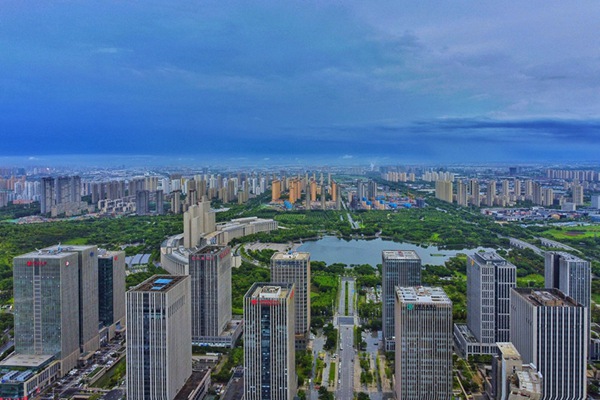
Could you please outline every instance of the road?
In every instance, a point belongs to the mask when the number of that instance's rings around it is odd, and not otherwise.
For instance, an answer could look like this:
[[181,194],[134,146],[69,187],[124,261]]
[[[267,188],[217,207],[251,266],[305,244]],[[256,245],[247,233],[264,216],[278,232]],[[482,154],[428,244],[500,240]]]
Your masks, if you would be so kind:
[[[354,366],[356,351],[353,346],[354,344],[354,326],[356,319],[354,315],[354,294],[355,282],[353,278],[343,277],[341,281],[341,287],[338,312],[337,318],[335,319],[339,333],[339,347],[338,352],[339,356],[338,361],[339,374],[336,398],[343,399],[353,399],[354,373]],[[348,306],[348,316],[345,316],[346,282],[348,282],[348,293],[351,294]]]

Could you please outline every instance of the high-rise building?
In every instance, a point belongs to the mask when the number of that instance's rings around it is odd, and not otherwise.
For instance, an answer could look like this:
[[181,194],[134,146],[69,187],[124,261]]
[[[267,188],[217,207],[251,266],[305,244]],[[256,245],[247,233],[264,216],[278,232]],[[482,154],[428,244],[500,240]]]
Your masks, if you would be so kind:
[[468,205],[467,184],[461,181],[457,182],[457,193],[456,197],[457,203],[458,205],[466,207]]
[[155,192],[156,214],[161,215],[165,214],[164,213],[164,192],[161,190],[156,190]]
[[396,321],[395,333],[396,351],[395,355],[396,385],[395,390],[397,399],[415,400],[428,399],[450,399],[452,395],[452,355],[453,351],[452,332],[452,303],[440,287],[396,287],[395,296],[396,303],[395,307]]
[[435,192],[436,198],[451,203],[453,200],[453,181],[439,180],[435,182]]
[[282,187],[281,182],[280,180],[273,180],[272,183],[272,202],[275,202],[279,200],[281,196]]
[[511,318],[510,339],[526,364],[534,364],[543,378],[541,399],[555,399],[574,400],[587,398],[587,385],[586,370],[589,330],[589,322],[588,309],[556,289],[531,289],[519,288],[511,290]]
[[288,253],[276,252],[271,259],[271,282],[277,282],[294,283],[296,292],[295,297],[295,322],[296,348],[301,349],[306,348],[307,343],[310,330],[310,287],[311,283],[310,254],[305,252],[298,252]]
[[160,275],[152,277],[126,292],[127,343],[126,350],[127,398],[134,400],[165,399],[173,400],[192,373],[190,294],[190,276],[179,276]]
[[42,178],[40,202],[41,210],[41,214],[51,213],[53,217],[62,214],[66,214],[71,215],[80,211],[84,208],[81,202],[81,179],[79,176],[63,177],[52,178],[50,177]]
[[245,400],[264,400],[268,399],[291,400],[295,398],[297,390],[297,378],[295,370],[294,332],[295,310],[295,300],[294,285],[286,283],[255,283],[244,296],[244,390]]
[[121,251],[111,251],[99,250],[98,259],[98,312],[100,325],[106,329],[106,334],[101,336],[101,340],[109,340],[113,338],[117,332],[121,331],[125,326],[125,252]]
[[545,253],[545,286],[548,288],[555,288],[561,290],[563,293],[589,309],[591,304],[591,267],[590,262],[565,252],[548,252]]
[[578,183],[574,183],[571,188],[572,189],[572,193],[573,203],[577,205],[583,205],[584,203],[584,190],[583,186]]
[[141,190],[136,192],[136,214],[139,215],[148,215],[149,213],[149,208],[150,192],[147,190]]
[[55,247],[55,251],[68,251],[78,253],[79,283],[79,336],[81,352],[93,352],[97,350],[99,346],[99,331],[98,327],[99,319],[99,312],[98,305],[99,301],[98,273],[98,250],[97,246],[90,246],[86,245],[74,246]]
[[191,277],[191,294],[192,302],[191,306],[192,342],[197,345],[214,345],[219,341],[219,337],[223,332],[232,318],[231,275],[232,264],[230,246],[207,246],[189,254],[189,273]]
[[[510,289],[516,287],[516,266],[507,261],[494,252],[484,252],[467,256],[467,325],[456,325],[455,330],[457,346],[465,355],[472,354],[496,354],[495,342],[509,342],[510,326]],[[470,340],[473,336],[475,340]]]
[[210,201],[203,197],[203,200],[196,205],[192,205],[184,214],[184,247],[191,248],[200,245],[202,234],[206,234],[214,232],[216,229],[215,214],[210,207]]
[[476,206],[474,207],[479,207],[481,204],[480,188],[479,183],[476,179],[471,179],[470,184],[471,201],[471,205]]
[[489,181],[487,185],[486,198],[486,205],[490,207],[494,205],[494,203],[496,195],[496,181]]
[[394,251],[382,251],[382,295],[383,309],[382,313],[383,331],[383,335],[386,351],[394,351],[395,345],[394,337],[395,321],[395,309],[396,286],[404,287],[419,286],[421,283],[421,260],[415,251],[410,250]]
[[54,356],[61,361],[61,376],[75,367],[80,354],[79,284],[78,254],[74,252],[60,251],[50,248],[25,254],[14,258],[13,263],[14,298],[14,331],[15,353],[25,355]]

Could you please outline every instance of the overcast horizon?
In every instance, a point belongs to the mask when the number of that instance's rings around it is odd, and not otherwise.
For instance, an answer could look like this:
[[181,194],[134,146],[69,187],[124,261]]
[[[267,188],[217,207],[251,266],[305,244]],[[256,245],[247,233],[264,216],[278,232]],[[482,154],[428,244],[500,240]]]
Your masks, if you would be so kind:
[[0,158],[33,161],[63,154],[160,156],[177,160],[237,161],[302,163],[322,158],[327,165],[359,163],[496,163],[581,162],[597,160],[600,146],[600,3],[588,1],[573,3],[532,1],[495,3],[451,2],[344,2],[208,1],[197,4],[160,1],[130,2],[28,2],[5,0],[0,9]]

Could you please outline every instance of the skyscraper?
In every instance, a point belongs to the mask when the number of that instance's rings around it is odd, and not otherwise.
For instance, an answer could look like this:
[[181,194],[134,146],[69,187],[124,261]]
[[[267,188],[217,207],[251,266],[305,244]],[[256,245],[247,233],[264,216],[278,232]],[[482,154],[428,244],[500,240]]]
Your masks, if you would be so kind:
[[588,309],[556,289],[531,289],[520,288],[511,290],[511,318],[510,339],[526,364],[533,363],[543,378],[542,399],[559,399],[568,400],[585,399],[587,395],[586,367],[589,331],[589,322]]
[[404,287],[417,286],[421,285],[421,260],[415,251],[409,250],[401,251],[382,251],[382,295],[383,309],[382,313],[383,331],[383,335],[386,351],[394,351],[395,345],[394,337],[395,321],[395,309],[396,286]]
[[278,282],[293,283],[296,289],[295,302],[295,322],[296,348],[301,349],[306,347],[310,329],[310,287],[311,281],[310,258],[310,253],[300,252],[287,253],[277,252],[271,257],[271,282]]
[[297,388],[297,379],[295,369],[294,334],[295,308],[295,300],[294,285],[286,283],[255,283],[244,296],[244,318],[245,322],[244,333],[244,388],[245,400],[265,400],[269,399],[288,400],[295,399]]
[[14,299],[14,329],[15,353],[27,355],[52,355],[61,360],[61,376],[75,367],[80,354],[79,301],[79,285],[78,254],[74,252],[65,252],[50,248],[25,254],[14,258],[13,263]]
[[452,303],[446,295],[442,288],[420,287],[396,287],[395,293],[396,303],[395,307],[396,319],[395,335],[396,347],[395,360],[396,370],[395,389],[397,398],[405,400],[438,399],[450,399],[452,394],[452,355],[453,351],[452,334]]
[[98,310],[100,325],[107,328],[106,339],[111,340],[117,331],[125,327],[125,252],[121,251],[99,251],[98,260]]
[[189,273],[191,277],[191,283],[192,343],[199,345],[213,345],[232,319],[231,276],[231,249],[227,246],[208,246],[189,254]]
[[[494,252],[476,253],[467,257],[467,326],[461,325],[457,326],[457,341],[458,348],[466,355],[471,354],[496,354],[495,342],[509,342],[510,326],[510,289],[516,287],[516,267]],[[475,340],[468,340],[471,333]]]
[[127,343],[126,358],[127,384],[127,398],[134,400],[164,399],[173,400],[192,373],[190,296],[190,276],[173,276],[163,275],[152,277],[130,290],[126,293]]
[[589,309],[591,302],[591,267],[590,262],[565,252],[545,252],[545,286],[548,288],[555,288],[560,290],[565,294]]

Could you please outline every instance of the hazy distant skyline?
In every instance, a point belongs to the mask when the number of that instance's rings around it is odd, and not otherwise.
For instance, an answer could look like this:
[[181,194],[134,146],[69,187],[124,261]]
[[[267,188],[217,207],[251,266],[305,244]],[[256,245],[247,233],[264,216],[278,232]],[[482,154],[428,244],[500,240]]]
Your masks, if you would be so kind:
[[283,160],[327,158],[329,164],[376,160],[394,162],[520,162],[597,160],[600,143],[600,4],[592,1],[565,2],[349,2],[207,1],[198,4],[162,1],[74,2],[28,2],[5,0],[0,7],[0,156],[35,157],[57,154],[142,154],[197,159],[223,160],[245,158],[258,161],[278,157]]

